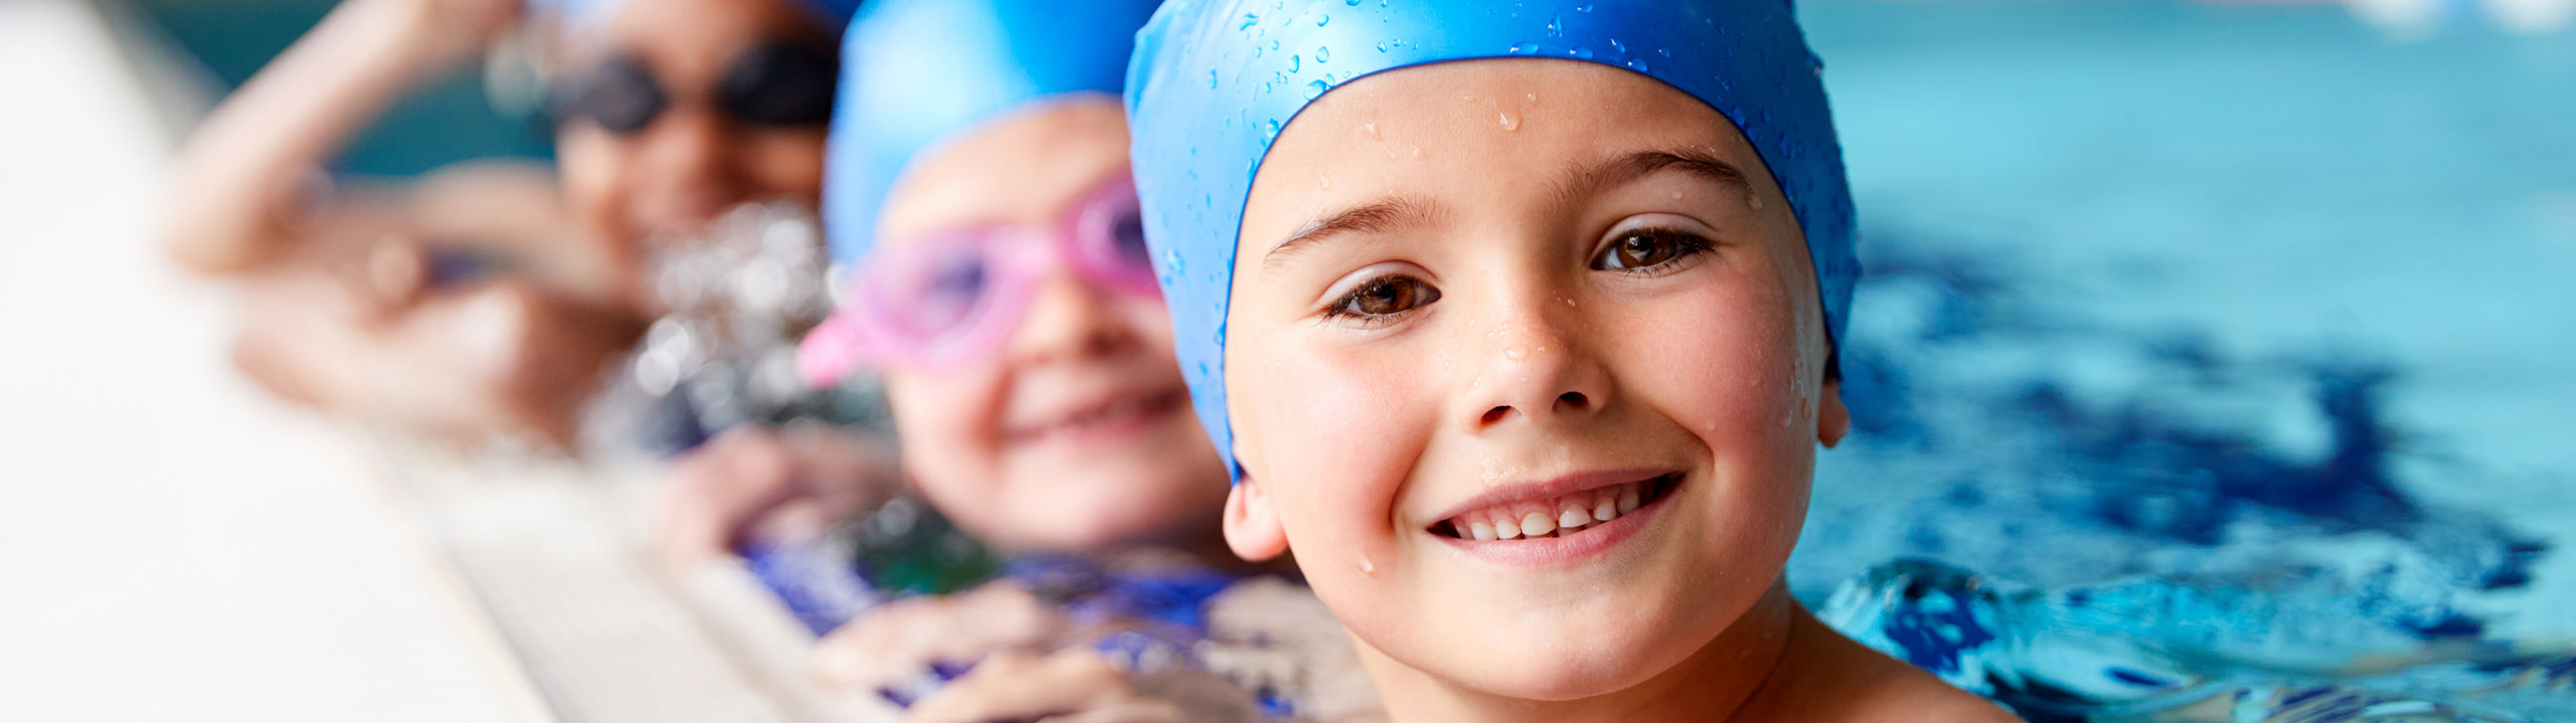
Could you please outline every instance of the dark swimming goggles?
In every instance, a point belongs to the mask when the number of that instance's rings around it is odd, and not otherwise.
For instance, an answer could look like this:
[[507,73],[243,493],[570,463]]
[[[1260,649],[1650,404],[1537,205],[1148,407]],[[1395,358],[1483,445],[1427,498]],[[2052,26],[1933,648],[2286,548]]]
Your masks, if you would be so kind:
[[[746,123],[775,127],[821,126],[829,123],[838,76],[837,55],[806,45],[771,41],[751,48],[735,59],[712,93],[714,104],[729,116]],[[556,95],[553,107],[559,124],[585,119],[614,134],[630,134],[643,130],[670,107],[670,95],[639,58],[626,52],[610,56],[578,75]]]

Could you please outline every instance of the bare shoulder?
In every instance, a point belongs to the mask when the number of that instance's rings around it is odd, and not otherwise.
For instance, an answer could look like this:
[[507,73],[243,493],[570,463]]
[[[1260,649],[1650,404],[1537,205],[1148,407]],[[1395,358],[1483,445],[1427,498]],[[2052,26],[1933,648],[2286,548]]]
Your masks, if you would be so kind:
[[1904,723],[2016,723],[2020,719],[1995,703],[1952,686],[1924,670],[1874,651],[1837,633],[1802,612],[1794,647],[1784,664],[1798,673],[1786,697],[1792,701],[1764,719]]

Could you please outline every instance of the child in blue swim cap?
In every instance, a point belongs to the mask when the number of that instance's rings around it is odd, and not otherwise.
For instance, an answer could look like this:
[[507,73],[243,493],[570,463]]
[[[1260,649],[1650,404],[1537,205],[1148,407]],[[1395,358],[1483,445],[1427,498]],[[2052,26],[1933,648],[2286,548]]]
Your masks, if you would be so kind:
[[1835,634],[1789,597],[1781,572],[1803,522],[1817,445],[1833,446],[1849,429],[1832,360],[1853,277],[1850,203],[1820,78],[1787,3],[1776,0],[1469,2],[1183,2],[1165,7],[1142,35],[1128,90],[1138,183],[1181,358],[1203,421],[1238,475],[1223,521],[1230,546],[1249,560],[1292,554],[1316,592],[1350,631],[1396,720],[2011,720],[2002,710]]
[[[817,455],[759,453],[795,444],[751,430],[721,439],[692,460],[678,482],[730,529],[700,540],[726,540],[766,516],[885,497],[887,486],[907,486],[945,518],[1013,558],[1000,580],[954,595],[913,597],[866,611],[828,634],[814,656],[818,678],[913,702],[911,720],[1029,719],[1080,710],[1093,717],[1185,712],[1190,720],[1250,713],[1258,698],[1214,673],[1171,660],[1121,671],[1110,660],[1190,657],[1225,638],[1281,640],[1276,624],[1259,636],[1240,632],[1245,603],[1303,597],[1304,620],[1320,625],[1346,689],[1329,689],[1320,671],[1291,686],[1257,686],[1296,698],[1306,714],[1370,703],[1340,631],[1301,588],[1245,581],[1278,568],[1246,564],[1227,552],[1218,527],[1226,470],[1194,419],[1145,243],[1128,159],[1129,131],[1120,99],[1135,31],[1154,10],[1155,0],[876,0],[863,7],[845,43],[842,83],[826,158],[823,216],[841,291],[837,312],[805,338],[800,363],[809,382],[828,385],[854,373],[876,375],[887,394],[904,469],[897,479],[831,467]],[[1100,632],[1142,622],[1159,636],[1137,654],[1135,636]],[[942,685],[919,684],[923,677],[970,664],[973,671]]]

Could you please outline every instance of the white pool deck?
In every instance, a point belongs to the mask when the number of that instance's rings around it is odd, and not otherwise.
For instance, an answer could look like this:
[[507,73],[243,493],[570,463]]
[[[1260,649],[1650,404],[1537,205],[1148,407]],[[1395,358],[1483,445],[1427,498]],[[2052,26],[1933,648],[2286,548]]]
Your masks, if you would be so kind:
[[0,1],[0,247],[0,512],[0,721],[523,721],[546,715],[424,548],[351,441],[308,415],[270,403],[225,363],[226,303],[216,290],[180,277],[152,248],[161,169],[174,143],[92,5],[74,0]]

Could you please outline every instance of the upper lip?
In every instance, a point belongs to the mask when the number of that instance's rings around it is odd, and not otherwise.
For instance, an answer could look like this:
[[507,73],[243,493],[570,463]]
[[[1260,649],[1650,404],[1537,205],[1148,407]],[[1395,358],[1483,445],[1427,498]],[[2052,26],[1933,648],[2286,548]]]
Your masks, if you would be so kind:
[[1497,487],[1456,504],[1431,519],[1435,523],[1489,507],[1519,502],[1546,500],[1585,491],[1653,479],[1671,474],[1676,470],[1649,468],[1628,468],[1578,472],[1547,479],[1516,482]]

